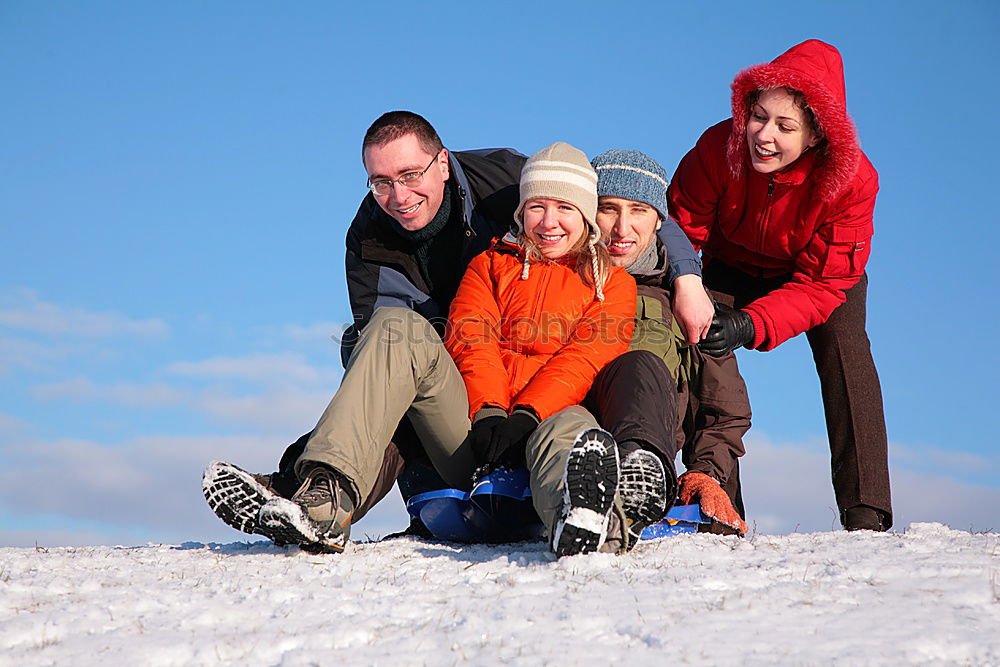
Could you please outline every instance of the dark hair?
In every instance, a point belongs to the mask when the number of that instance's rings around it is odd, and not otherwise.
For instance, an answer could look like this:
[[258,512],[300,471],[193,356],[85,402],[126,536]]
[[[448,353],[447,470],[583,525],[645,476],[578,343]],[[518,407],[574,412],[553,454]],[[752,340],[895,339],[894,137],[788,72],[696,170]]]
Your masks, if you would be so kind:
[[374,121],[365,134],[362,146],[362,160],[364,160],[364,151],[370,146],[380,146],[409,134],[415,134],[422,149],[429,154],[436,155],[444,146],[432,125],[420,115],[409,111],[398,110],[387,112]]
[[[807,123],[815,136],[821,140],[825,137],[813,110],[808,106],[808,102],[804,93],[795,89],[785,86],[784,90],[793,97],[794,104],[803,111]],[[765,89],[758,88],[747,94],[747,108],[750,109],[757,103],[761,94]]]

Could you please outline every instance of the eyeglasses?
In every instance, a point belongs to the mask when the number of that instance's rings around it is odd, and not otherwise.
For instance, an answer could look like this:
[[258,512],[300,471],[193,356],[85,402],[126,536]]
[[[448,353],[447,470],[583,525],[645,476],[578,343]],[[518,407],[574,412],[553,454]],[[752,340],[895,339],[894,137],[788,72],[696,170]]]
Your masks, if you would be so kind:
[[386,196],[392,191],[394,182],[409,189],[419,187],[426,173],[436,162],[441,151],[438,152],[424,170],[407,172],[395,179],[380,179],[373,182],[369,181],[367,186],[376,196]]

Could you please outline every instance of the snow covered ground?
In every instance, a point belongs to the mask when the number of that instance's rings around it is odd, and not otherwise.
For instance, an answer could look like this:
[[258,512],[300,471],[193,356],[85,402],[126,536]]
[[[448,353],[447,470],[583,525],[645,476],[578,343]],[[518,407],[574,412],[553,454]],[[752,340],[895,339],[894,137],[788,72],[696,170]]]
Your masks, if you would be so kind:
[[116,665],[263,664],[268,665],[351,664],[671,664],[1000,664],[1000,535],[964,533],[936,523],[916,523],[900,534],[828,532],[739,538],[691,534],[643,544],[629,556],[591,555],[555,560],[539,542],[502,546],[464,546],[407,539],[351,545],[345,555],[319,556],[265,542],[34,549],[0,548],[0,664]]

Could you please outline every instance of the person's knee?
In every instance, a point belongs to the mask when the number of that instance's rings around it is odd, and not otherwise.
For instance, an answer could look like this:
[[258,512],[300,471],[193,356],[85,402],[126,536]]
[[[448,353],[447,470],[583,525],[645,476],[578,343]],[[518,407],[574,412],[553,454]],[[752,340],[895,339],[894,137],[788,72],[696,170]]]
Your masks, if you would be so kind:
[[430,343],[440,343],[441,339],[430,323],[424,317],[412,310],[400,307],[381,307],[376,310],[368,324],[362,332],[362,337],[373,340],[379,344],[402,345],[414,348]]
[[543,420],[539,428],[546,425],[552,432],[574,432],[588,428],[595,427],[597,424],[593,415],[585,408],[579,405],[573,405],[562,409],[545,420]]
[[598,426],[596,420],[590,412],[581,406],[575,405],[563,409],[542,421],[538,427],[528,439],[526,452],[529,461],[543,450],[548,450],[556,446],[563,446],[568,447],[567,442],[571,444],[576,435],[588,428],[592,428]]
[[623,371],[633,371],[637,369],[646,369],[662,363],[656,354],[648,350],[631,350],[618,356],[607,365],[610,368]]
[[603,376],[602,386],[611,387],[617,385],[632,387],[638,383],[656,386],[661,386],[665,389],[672,387],[676,387],[676,383],[665,363],[658,355],[648,350],[632,350],[618,357],[608,364],[602,372]]
[[374,312],[368,324],[365,328],[377,330],[396,331],[404,330],[419,326],[421,322],[426,323],[426,319],[411,309],[394,306],[378,307]]

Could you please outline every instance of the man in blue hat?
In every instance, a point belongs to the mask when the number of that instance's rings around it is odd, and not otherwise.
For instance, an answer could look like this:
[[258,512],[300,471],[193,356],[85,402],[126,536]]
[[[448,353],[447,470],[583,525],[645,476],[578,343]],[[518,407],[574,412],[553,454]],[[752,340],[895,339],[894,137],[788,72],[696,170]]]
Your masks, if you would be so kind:
[[668,176],[663,167],[649,156],[634,150],[609,150],[591,160],[598,175],[598,221],[614,265],[625,267],[637,282],[638,296],[635,331],[630,351],[605,367],[598,376],[588,398],[588,405],[618,443],[622,462],[621,500],[633,543],[645,526],[662,518],[674,500],[679,486],[673,463],[679,447],[686,470],[679,480],[681,502],[700,502],[703,512],[714,519],[711,532],[746,533],[738,470],[738,458],[744,454],[742,438],[750,425],[750,408],[745,385],[732,352],[719,358],[703,354],[696,344],[707,333],[714,313],[713,302],[700,281],[700,262],[693,252],[682,258],[667,256],[690,245],[681,242],[685,235],[668,216],[666,202]]

